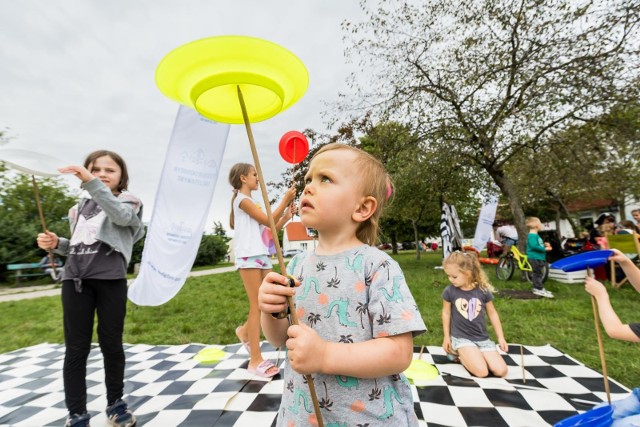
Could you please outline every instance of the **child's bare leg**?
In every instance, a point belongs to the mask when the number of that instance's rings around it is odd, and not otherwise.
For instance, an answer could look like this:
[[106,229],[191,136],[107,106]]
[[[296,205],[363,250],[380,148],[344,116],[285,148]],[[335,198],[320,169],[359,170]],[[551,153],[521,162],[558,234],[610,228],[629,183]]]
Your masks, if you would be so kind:
[[508,372],[508,368],[504,360],[500,354],[496,351],[490,351],[486,352],[482,352],[482,356],[483,356],[485,360],[489,370],[494,375],[498,377],[505,377]]
[[458,347],[458,352],[460,360],[464,367],[468,370],[471,375],[478,377],[487,377],[489,372],[487,364],[483,355],[477,347],[473,346]]
[[260,322],[260,312],[258,308],[258,290],[262,280],[262,271],[259,269],[239,269],[240,273],[249,301],[249,312],[247,320],[242,331],[247,336],[250,348],[251,349],[249,367],[254,368],[258,366],[263,360],[260,348],[260,335],[261,331]]

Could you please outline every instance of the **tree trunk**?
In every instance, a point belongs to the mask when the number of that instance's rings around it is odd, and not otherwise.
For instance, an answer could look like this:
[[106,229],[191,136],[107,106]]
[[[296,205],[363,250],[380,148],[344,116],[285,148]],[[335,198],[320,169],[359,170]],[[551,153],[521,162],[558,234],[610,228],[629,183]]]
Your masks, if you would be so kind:
[[561,216],[559,208],[558,210],[556,210],[555,220],[556,228],[556,236],[561,242],[562,240],[562,235],[560,227],[561,227]]
[[618,203],[620,217],[620,221],[626,220],[626,202],[625,198],[627,197],[623,196],[618,199],[620,200]]
[[391,237],[392,250],[392,254],[396,255],[398,254],[397,243],[397,237],[395,232],[392,232],[390,237]]
[[522,206],[521,200],[511,180],[507,177],[502,169],[493,167],[485,167],[485,169],[489,174],[505,196],[507,197],[514,219],[514,225],[518,233],[518,249],[525,254],[526,251],[526,243],[528,232],[525,223],[525,215]]
[[[522,253],[526,253],[526,247],[528,231],[525,222],[525,216],[520,198],[515,187],[509,178],[505,175],[503,170],[498,168],[491,167],[485,168],[496,184],[507,198],[514,218],[514,225],[518,233],[518,248]],[[525,272],[521,271],[520,281],[526,281]]]
[[414,232],[414,240],[416,244],[416,259],[420,261],[420,246],[418,234],[417,220],[413,219],[411,220]]

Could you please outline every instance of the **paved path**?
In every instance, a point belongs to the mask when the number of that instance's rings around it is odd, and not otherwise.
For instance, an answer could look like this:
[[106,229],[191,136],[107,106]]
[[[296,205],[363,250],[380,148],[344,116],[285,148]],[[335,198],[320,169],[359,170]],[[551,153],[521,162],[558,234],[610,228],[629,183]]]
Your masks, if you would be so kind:
[[[20,300],[59,295],[60,293],[60,285],[52,284],[48,285],[44,285],[14,288],[0,289],[0,302],[15,301]],[[188,277],[196,277],[235,271],[233,266],[203,270],[189,272]],[[130,279],[128,284],[131,284],[134,279]]]

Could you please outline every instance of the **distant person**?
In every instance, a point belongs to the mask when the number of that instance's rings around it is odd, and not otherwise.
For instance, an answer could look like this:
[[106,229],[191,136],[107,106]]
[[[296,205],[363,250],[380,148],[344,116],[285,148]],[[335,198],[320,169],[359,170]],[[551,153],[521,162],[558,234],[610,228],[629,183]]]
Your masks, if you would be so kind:
[[539,232],[542,228],[542,224],[538,217],[529,217],[524,220],[529,232],[527,239],[526,253],[532,269],[533,294],[547,298],[553,298],[554,295],[543,287],[544,275],[545,268],[547,264],[546,257],[547,247],[542,239],[539,235]]
[[612,213],[606,212],[599,215],[595,222],[595,226],[590,230],[589,235],[589,243],[594,246],[595,249],[600,249],[603,245],[603,239],[606,235],[614,233],[615,227],[615,217]]
[[486,244],[487,254],[489,258],[499,257],[503,252],[503,248],[500,242],[492,240],[488,240]]
[[633,221],[627,220],[623,220],[619,222],[617,227],[615,231],[615,234],[633,234],[634,232],[638,233],[639,231]]
[[62,173],[72,173],[82,181],[81,187],[87,192],[69,212],[69,219],[72,232],[69,240],[50,232],[38,234],[37,241],[39,247],[67,257],[62,279],[62,299],[65,346],[65,356],[63,370],[65,401],[69,413],[64,427],[89,427],[90,415],[87,411],[86,370],[93,335],[94,317],[97,312],[98,324],[97,329],[100,348],[103,354],[107,397],[106,415],[110,425],[117,427],[131,427],[136,425],[136,418],[123,400],[124,386],[125,356],[122,341],[127,299],[127,287],[126,270],[131,258],[133,244],[143,237],[142,202],[128,191],[128,174],[125,162],[119,155],[111,151],[99,150],[88,155],[83,166],[69,166],[58,169]]
[[517,246],[518,242],[518,236],[516,228],[512,225],[504,223],[496,222],[494,225],[494,231],[496,240],[503,246],[502,255],[506,255],[510,253],[511,246]]
[[465,252],[454,252],[443,261],[443,268],[451,284],[442,292],[443,305],[442,316],[444,337],[443,342],[443,349],[449,354],[458,355],[460,361],[470,374],[477,377],[486,377],[491,373],[496,376],[503,377],[507,375],[508,369],[504,360],[498,352],[496,343],[490,339],[486,324],[487,316],[498,339],[498,347],[505,352],[509,349],[505,340],[499,316],[493,302],[493,288],[489,282],[476,254]]
[[[640,342],[640,323],[635,323],[623,324],[613,309],[611,305],[607,291],[605,287],[602,283],[591,277],[585,278],[585,290],[590,294],[594,296],[597,302],[598,310],[601,321],[608,336],[614,339],[633,342]],[[617,249],[611,249],[615,253],[608,259],[619,264],[623,270],[632,286],[640,293],[640,270],[630,259]]]
[[633,218],[636,222],[635,224],[636,228],[640,233],[640,209],[635,209],[631,211],[631,214]]
[[[257,190],[259,186],[257,171],[253,165],[245,163],[237,163],[230,169],[229,182],[233,189],[233,195],[231,201],[230,228],[234,231],[234,244],[235,266],[239,272],[249,301],[249,313],[245,323],[237,327],[235,333],[249,354],[250,358],[247,370],[251,374],[262,377],[269,378],[279,373],[280,369],[270,360],[264,360],[260,348],[260,311],[258,307],[258,289],[263,279],[272,269],[269,247],[274,244],[267,215],[262,211],[260,206],[251,196],[253,191]],[[292,218],[292,211],[288,207],[297,194],[294,187],[288,189],[282,201],[273,212],[277,229],[281,229],[286,222]]]
[[[332,400],[322,411],[325,426],[381,425],[411,427],[418,425],[410,385],[403,373],[410,365],[413,353],[413,337],[424,332],[426,328],[399,264],[387,254],[374,246],[378,239],[379,218],[387,199],[389,185],[383,165],[370,154],[347,145],[334,143],[323,146],[312,158],[305,179],[306,184],[300,202],[300,218],[305,226],[315,228],[318,233],[318,247],[295,256],[288,265],[287,272],[303,283],[300,288],[280,286],[289,282],[286,276],[275,273],[268,274],[260,287],[260,306],[265,335],[271,344],[278,347],[286,344],[288,350],[284,374],[284,390],[278,414],[278,427],[318,425],[301,404],[303,399],[311,407],[305,373],[313,376],[318,396]],[[300,324],[290,326],[288,319],[278,315],[287,309],[286,295],[295,298]],[[375,399],[372,390],[382,392]],[[382,397],[391,395],[391,401]]]
[[54,257],[53,264],[49,255],[43,257],[39,263],[39,266],[43,269],[44,273],[49,274],[54,282],[59,282],[62,278],[62,274],[64,270],[62,260],[57,256]]

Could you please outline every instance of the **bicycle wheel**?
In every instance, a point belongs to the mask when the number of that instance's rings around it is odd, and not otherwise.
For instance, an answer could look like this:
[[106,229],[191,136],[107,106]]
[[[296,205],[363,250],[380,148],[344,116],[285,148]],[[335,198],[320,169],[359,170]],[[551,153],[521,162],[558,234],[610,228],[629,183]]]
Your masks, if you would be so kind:
[[[549,264],[545,263],[544,267],[543,268],[543,276],[542,280],[543,284],[547,279],[549,274]],[[533,281],[533,272],[531,271],[524,271],[526,280],[530,283],[534,282]]]
[[543,283],[548,279],[550,268],[548,263],[545,263],[543,271]]
[[531,271],[523,271],[525,278],[528,283],[532,283],[533,281],[533,272]]
[[496,267],[496,275],[498,279],[503,280],[507,280],[511,279],[515,269],[515,263],[512,257],[505,256],[500,258]]

